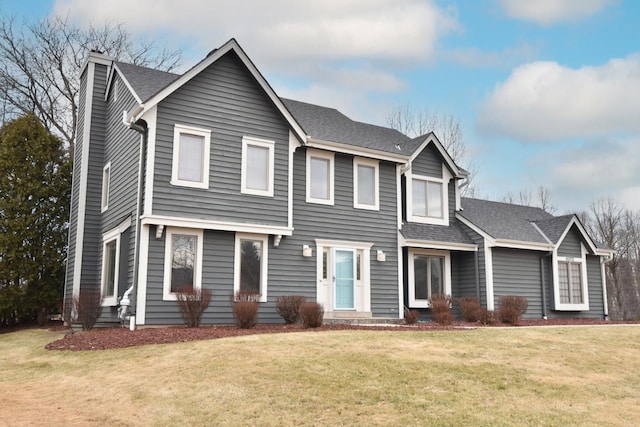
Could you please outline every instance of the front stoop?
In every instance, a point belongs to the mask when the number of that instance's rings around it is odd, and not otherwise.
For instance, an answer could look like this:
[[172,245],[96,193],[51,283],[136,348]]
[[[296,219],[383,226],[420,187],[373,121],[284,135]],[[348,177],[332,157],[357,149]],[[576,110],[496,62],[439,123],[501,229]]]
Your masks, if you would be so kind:
[[331,317],[327,318],[325,317],[322,324],[333,325],[339,324],[354,325],[399,325],[404,324],[404,319],[388,318],[366,317],[367,318],[359,317]]

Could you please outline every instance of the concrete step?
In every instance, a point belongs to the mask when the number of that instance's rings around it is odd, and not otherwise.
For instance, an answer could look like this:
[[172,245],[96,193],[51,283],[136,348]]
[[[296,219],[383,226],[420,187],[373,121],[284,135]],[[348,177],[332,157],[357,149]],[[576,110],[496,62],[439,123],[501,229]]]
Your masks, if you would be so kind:
[[337,318],[324,318],[323,323],[328,325],[335,324],[360,325],[399,325],[404,323],[404,319],[390,318],[371,317],[367,318],[355,318],[339,317]]

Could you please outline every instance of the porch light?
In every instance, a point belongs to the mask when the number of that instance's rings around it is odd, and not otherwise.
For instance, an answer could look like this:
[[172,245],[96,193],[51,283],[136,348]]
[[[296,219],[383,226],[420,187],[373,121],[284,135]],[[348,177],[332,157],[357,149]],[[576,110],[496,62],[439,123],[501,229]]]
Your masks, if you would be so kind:
[[377,261],[381,262],[385,262],[386,260],[386,254],[381,250],[377,250]]
[[303,257],[311,257],[312,255],[312,248],[309,247],[309,245],[303,245],[302,250]]

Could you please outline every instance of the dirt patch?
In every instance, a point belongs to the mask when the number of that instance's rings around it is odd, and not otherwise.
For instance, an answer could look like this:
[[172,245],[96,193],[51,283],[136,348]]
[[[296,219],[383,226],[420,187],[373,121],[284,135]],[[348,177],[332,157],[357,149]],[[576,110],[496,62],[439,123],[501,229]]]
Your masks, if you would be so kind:
[[[106,328],[72,333],[71,331],[63,338],[47,344],[46,349],[53,350],[87,351],[130,347],[153,344],[163,344],[249,335],[272,333],[305,332],[311,333],[321,331],[344,330],[377,330],[412,331],[462,330],[482,326],[476,323],[470,323],[458,322],[451,326],[445,327],[429,322],[412,325],[382,326],[378,325],[369,326],[359,325],[327,325],[314,329],[305,329],[299,324],[292,325],[278,324],[260,324],[251,329],[241,329],[231,325],[212,325],[195,328],[187,328],[182,326],[151,328],[141,328],[134,331],[124,328]],[[622,323],[592,319],[560,319],[546,320],[522,320],[519,326],[568,325],[588,325]],[[502,324],[497,324],[493,326],[509,326]],[[58,326],[55,330],[64,329]]]

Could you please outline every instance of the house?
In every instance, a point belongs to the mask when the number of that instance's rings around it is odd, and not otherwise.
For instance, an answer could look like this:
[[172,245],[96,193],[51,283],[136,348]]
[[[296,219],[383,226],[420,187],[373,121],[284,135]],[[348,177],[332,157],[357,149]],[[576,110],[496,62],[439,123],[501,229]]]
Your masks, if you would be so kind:
[[261,323],[281,322],[274,305],[280,295],[302,295],[323,305],[326,317],[402,319],[406,308],[419,309],[428,317],[430,295],[478,296],[485,308],[495,309],[501,295],[523,295],[530,301],[525,317],[607,317],[604,265],[611,252],[594,242],[575,215],[555,217],[537,208],[463,198],[459,194],[467,173],[458,167],[433,133],[412,139],[395,130],[354,121],[337,110],[279,97],[233,38],[181,76],[119,62],[93,51],[82,71],[74,170],[65,297],[67,303],[84,289],[100,289],[103,321],[117,321],[122,304],[134,325],[181,324],[175,293],[182,286],[211,289],[214,298],[203,316],[203,323],[233,323],[230,296],[241,290],[259,294]]

